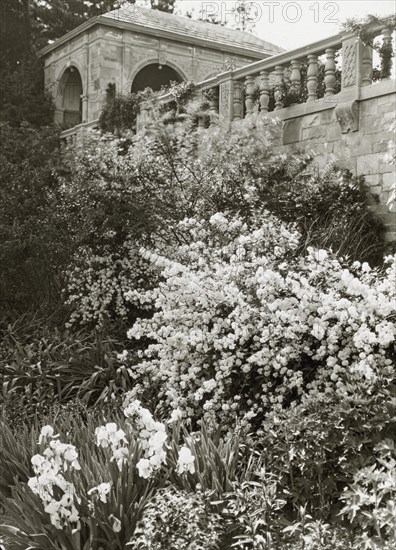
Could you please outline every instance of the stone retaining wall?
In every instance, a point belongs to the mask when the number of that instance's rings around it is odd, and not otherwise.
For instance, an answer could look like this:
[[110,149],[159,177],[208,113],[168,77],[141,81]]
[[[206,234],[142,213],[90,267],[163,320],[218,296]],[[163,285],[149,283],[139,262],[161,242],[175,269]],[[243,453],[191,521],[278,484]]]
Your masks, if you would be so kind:
[[275,140],[273,144],[276,150],[286,152],[304,150],[314,152],[316,166],[320,169],[330,162],[334,162],[340,167],[349,169],[354,175],[363,175],[371,193],[371,207],[385,223],[387,230],[387,240],[396,242],[396,220],[395,203],[392,207],[388,203],[391,188],[395,181],[395,166],[389,163],[389,144],[395,142],[396,92],[389,92],[394,86],[394,81],[387,81],[371,86],[370,94],[354,102],[355,113],[351,117],[356,116],[355,129],[346,131],[339,120],[345,105],[346,112],[350,111],[351,101],[343,104],[341,94],[332,98],[333,104],[326,104],[325,100],[318,101],[316,107],[311,104],[309,110],[314,112],[304,113],[306,105],[298,105],[270,113],[267,116],[280,118],[283,122],[282,136]]

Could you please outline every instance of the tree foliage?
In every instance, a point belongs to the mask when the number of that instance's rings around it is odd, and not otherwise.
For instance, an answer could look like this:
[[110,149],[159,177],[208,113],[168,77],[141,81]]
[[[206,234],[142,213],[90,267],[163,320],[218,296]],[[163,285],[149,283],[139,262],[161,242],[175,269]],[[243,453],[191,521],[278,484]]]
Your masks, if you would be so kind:
[[0,307],[3,313],[23,311],[31,307],[39,307],[58,295],[60,283],[56,266],[67,250],[67,241],[57,218],[57,211],[55,197],[58,185],[54,170],[59,162],[59,144],[57,131],[49,128],[37,130],[25,124],[15,128],[3,124],[0,130],[0,156],[1,160],[0,187],[0,230],[2,237],[0,248],[0,290],[1,302]]

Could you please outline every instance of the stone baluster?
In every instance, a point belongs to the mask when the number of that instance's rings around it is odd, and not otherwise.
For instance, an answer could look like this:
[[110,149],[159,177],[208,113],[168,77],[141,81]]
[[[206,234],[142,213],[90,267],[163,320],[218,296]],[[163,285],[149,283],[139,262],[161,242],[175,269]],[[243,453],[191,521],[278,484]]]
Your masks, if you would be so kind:
[[243,119],[243,107],[242,103],[243,93],[243,89],[242,82],[235,80],[233,83],[233,120]]
[[253,114],[254,110],[254,99],[253,99],[255,88],[255,80],[254,76],[247,76],[245,79],[245,98],[246,114],[249,115]]
[[275,69],[276,86],[277,86],[274,93],[275,105],[275,110],[283,109],[282,93],[280,89],[278,88],[283,84],[284,78],[284,70],[283,66],[276,66]]
[[308,57],[307,82],[307,86],[308,96],[307,101],[316,101],[316,96],[318,85],[318,56],[311,53]]
[[362,86],[366,86],[372,84],[373,62],[373,52],[372,48],[368,45],[363,45],[361,51],[362,58],[361,65],[361,77],[360,81]]
[[334,48],[329,48],[325,50],[326,55],[325,74],[325,95],[326,97],[334,95],[336,79],[335,74],[336,65],[335,64],[335,52]]
[[[383,40],[383,45],[385,50],[388,51],[391,58],[392,60],[392,29],[390,28],[385,28],[380,32],[382,32]],[[384,78],[381,79],[386,80],[390,79],[390,76],[391,68],[389,69],[389,75],[387,70],[386,73],[383,77]],[[389,62],[391,67],[392,61],[390,60]]]
[[267,71],[261,71],[260,74],[260,111],[261,115],[265,115],[268,111],[269,97],[270,88],[269,81],[269,75]]
[[299,94],[301,90],[301,62],[297,60],[292,60],[291,63],[291,76],[290,74],[291,89],[295,94]]

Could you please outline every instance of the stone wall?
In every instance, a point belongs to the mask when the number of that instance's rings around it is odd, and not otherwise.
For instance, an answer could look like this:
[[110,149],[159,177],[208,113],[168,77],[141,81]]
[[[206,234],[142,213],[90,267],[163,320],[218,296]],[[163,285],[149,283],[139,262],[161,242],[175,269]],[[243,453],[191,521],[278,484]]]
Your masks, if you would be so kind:
[[395,140],[395,130],[394,125],[396,118],[396,97],[394,81],[384,81],[362,90],[361,99],[353,102],[356,120],[354,130],[343,128],[340,120],[343,109],[350,110],[351,101],[343,103],[341,94],[332,97],[331,101],[319,100],[313,104],[298,105],[272,112],[267,115],[280,118],[283,122],[282,136],[275,140],[273,145],[277,151],[296,151],[300,150],[313,151],[315,160],[314,165],[321,170],[327,163],[334,162],[340,167],[349,169],[354,175],[363,175],[371,194],[371,207],[383,220],[387,228],[387,240],[396,241],[396,214],[394,208],[390,210],[388,203],[391,187],[395,181],[395,166],[390,164],[386,157],[390,141]]

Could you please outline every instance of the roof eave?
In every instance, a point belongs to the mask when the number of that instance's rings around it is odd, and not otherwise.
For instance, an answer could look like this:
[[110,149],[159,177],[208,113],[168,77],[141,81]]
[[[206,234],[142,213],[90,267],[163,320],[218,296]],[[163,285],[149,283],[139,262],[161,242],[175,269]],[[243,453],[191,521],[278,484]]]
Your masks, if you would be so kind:
[[[192,37],[185,38],[178,33],[166,30],[150,29],[151,33],[158,37],[171,39],[176,41],[199,46],[205,46],[211,49],[230,52],[249,57],[255,57],[259,59],[267,55],[271,56],[281,52],[276,52],[265,48],[261,51],[251,49],[237,46],[233,46],[208,40]],[[101,16],[97,16],[80,25],[58,39],[52,44],[47,45],[38,52],[39,57],[43,57],[82,33],[97,25],[102,25],[141,32],[144,30],[146,35],[148,28],[142,25],[129,22],[112,20],[108,17]]]
[[59,38],[55,40],[55,42],[44,47],[38,51],[38,56],[43,57],[50,52],[55,49],[61,46],[70,40],[94,26],[98,23],[99,15],[85,22],[80,25]]

